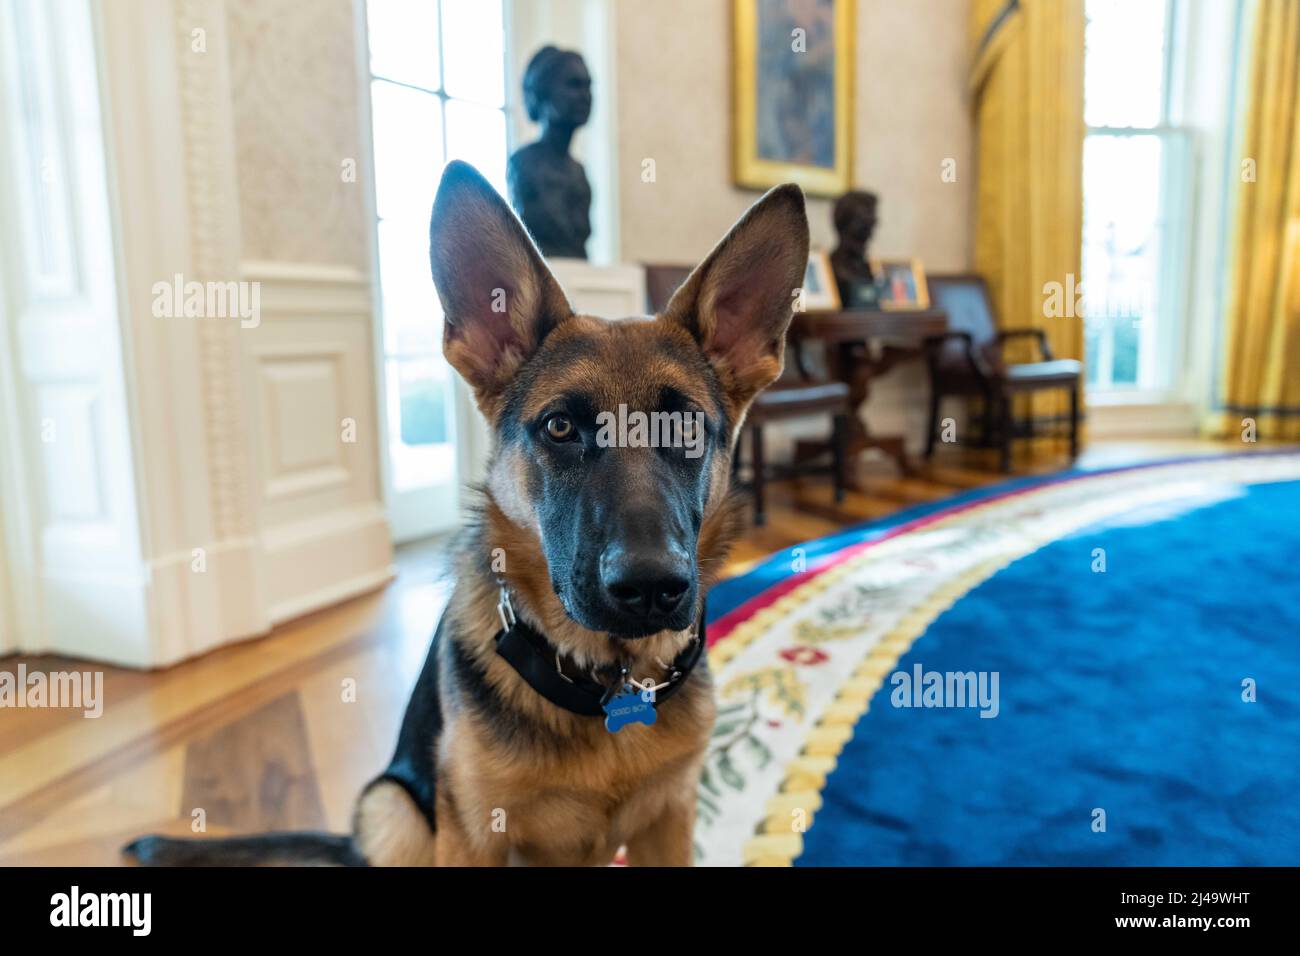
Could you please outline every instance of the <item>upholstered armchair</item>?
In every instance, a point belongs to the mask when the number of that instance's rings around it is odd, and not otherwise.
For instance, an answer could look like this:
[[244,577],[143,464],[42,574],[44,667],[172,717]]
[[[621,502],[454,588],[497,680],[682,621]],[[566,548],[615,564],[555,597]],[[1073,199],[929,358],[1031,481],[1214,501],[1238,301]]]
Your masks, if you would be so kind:
[[[984,403],[983,442],[999,447],[1002,471],[1011,470],[1011,443],[1015,434],[1013,407],[1015,395],[1048,390],[1067,390],[1070,396],[1069,427],[1070,458],[1078,453],[1079,391],[1082,385],[1082,364],[1074,359],[1055,359],[1044,330],[1033,328],[998,328],[985,282],[979,275],[929,276],[928,281],[932,304],[948,313],[949,331],[925,341],[931,388],[926,456],[932,456],[938,429],[942,399],[951,396],[981,396]],[[1016,338],[1036,339],[1040,360],[1009,364],[1002,353],[1004,344]],[[1032,421],[1025,432],[1032,435]]]

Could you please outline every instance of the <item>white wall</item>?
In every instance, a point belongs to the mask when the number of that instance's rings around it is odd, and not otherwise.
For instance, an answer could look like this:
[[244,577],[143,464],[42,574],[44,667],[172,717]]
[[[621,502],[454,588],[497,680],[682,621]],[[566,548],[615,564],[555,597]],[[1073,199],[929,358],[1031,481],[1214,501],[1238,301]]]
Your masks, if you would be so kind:
[[[760,193],[732,185],[731,117],[732,51],[731,0],[660,0],[654,3],[617,3],[616,53],[621,255],[626,261],[665,262],[699,259]],[[879,193],[881,222],[871,251],[883,257],[919,255],[932,271],[956,271],[969,264],[972,126],[965,91],[967,64],[967,0],[857,0],[852,186]],[[807,206],[814,247],[832,248],[831,199],[811,198]],[[945,158],[957,160],[957,183],[944,183],[939,174]],[[656,159],[657,181],[641,182],[641,162],[647,157]]]
[[[698,261],[760,194],[731,184],[731,0],[657,0],[653,3],[617,3],[616,37],[618,170],[621,254],[623,261],[681,263]],[[873,191],[880,196],[880,224],[870,251],[881,258],[920,256],[929,272],[960,272],[971,265],[972,131],[966,88],[968,61],[967,0],[857,0],[852,186]],[[875,382],[865,413],[873,430],[905,435],[914,449],[924,442],[927,377],[919,361],[900,366]],[[832,199],[809,198],[808,211],[814,248],[833,249]],[[782,455],[792,434],[826,431],[826,423],[818,421],[774,437],[772,455]],[[656,160],[656,182],[644,183],[639,172],[644,158]],[[956,159],[957,182],[942,182],[941,162]]]
[[[593,188],[591,259],[594,263],[691,262],[700,259],[759,194],[734,187],[731,180],[731,0],[657,0],[653,4],[604,0],[506,0],[509,36],[507,91],[512,149],[529,141],[536,132],[524,115],[519,84],[528,57],[545,42],[581,51],[595,81],[592,121],[575,137],[574,154],[585,163]],[[857,0],[853,184],[881,195],[881,224],[871,251],[881,257],[921,257],[930,271],[962,271],[970,265],[972,128],[966,92],[968,0]],[[919,362],[907,363],[877,381],[866,414],[876,430],[905,434],[914,448],[921,445],[925,421],[925,373]],[[814,246],[832,248],[831,199],[810,198],[809,215]],[[822,422],[774,436],[772,454],[779,457],[793,435],[826,429]],[[641,162],[649,156],[657,161],[657,182],[642,183]],[[957,182],[944,182],[939,175],[942,161],[957,160]]]

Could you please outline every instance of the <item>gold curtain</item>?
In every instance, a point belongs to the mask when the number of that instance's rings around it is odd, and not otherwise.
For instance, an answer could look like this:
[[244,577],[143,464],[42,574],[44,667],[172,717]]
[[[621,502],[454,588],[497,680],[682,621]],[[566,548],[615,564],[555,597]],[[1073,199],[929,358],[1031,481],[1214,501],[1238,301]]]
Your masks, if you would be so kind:
[[1237,438],[1244,429],[1243,419],[1254,418],[1258,438],[1300,440],[1300,263],[1300,4],[1295,0],[1258,0],[1250,68],[1249,92],[1241,157],[1230,294],[1222,332],[1223,361],[1218,409],[1210,423],[1213,431]]
[[[970,27],[974,53],[970,81],[977,142],[974,266],[987,281],[1000,324],[1009,327],[1044,327],[1056,357],[1083,359],[1083,323],[1072,307],[1081,269],[1082,203],[1084,0],[972,0]],[[1046,316],[1044,285],[1058,282],[1068,308],[1063,315]],[[1067,407],[1065,393],[1036,395],[1035,414],[1062,414]],[[1032,356],[1011,352],[1011,360],[1028,360]]]

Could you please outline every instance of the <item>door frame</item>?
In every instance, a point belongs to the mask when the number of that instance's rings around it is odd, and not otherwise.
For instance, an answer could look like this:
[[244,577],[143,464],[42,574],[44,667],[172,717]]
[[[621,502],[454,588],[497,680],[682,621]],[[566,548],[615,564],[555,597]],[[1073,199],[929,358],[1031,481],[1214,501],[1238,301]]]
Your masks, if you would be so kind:
[[[41,633],[39,617],[41,582],[35,571],[37,563],[36,536],[32,515],[35,504],[32,494],[30,431],[23,428],[21,377],[17,322],[20,309],[17,295],[23,250],[11,232],[21,216],[13,189],[0,187],[0,223],[9,223],[9,227],[0,226],[0,439],[5,452],[0,458],[0,655],[30,650],[33,638]],[[0,131],[7,129],[9,107],[3,77],[0,77]],[[11,170],[9,152],[0,153],[0,172],[9,182],[17,182],[17,171]],[[0,20],[0,53],[5,48],[9,20]],[[8,136],[0,139],[9,149]]]
[[454,449],[456,465],[450,486],[436,485],[409,491],[398,491],[395,487],[390,449],[391,421],[388,405],[387,357],[385,348],[383,303],[380,267],[371,90],[371,78],[366,0],[354,0],[353,8],[356,40],[355,57],[358,88],[357,95],[360,142],[364,153],[360,166],[367,172],[359,177],[367,226],[367,252],[370,268],[370,289],[373,320],[371,334],[376,407],[379,432],[378,452],[384,502],[393,543],[400,544],[454,529],[461,521],[466,468],[467,429],[473,427],[466,417],[465,403],[469,395],[458,375],[452,374],[452,387],[447,390],[452,404],[446,415],[449,441]]
[[[5,236],[0,232],[0,443],[7,451],[0,459],[0,656],[20,652],[25,648],[24,636],[30,633],[34,607],[32,601],[33,590],[19,579],[24,570],[32,567],[28,524],[24,519],[26,497],[24,476],[26,456],[16,409],[15,375],[11,366],[14,353],[12,327],[7,317],[13,314],[8,298],[5,264],[13,251],[6,248]],[[0,214],[7,214],[3,194],[0,194]]]

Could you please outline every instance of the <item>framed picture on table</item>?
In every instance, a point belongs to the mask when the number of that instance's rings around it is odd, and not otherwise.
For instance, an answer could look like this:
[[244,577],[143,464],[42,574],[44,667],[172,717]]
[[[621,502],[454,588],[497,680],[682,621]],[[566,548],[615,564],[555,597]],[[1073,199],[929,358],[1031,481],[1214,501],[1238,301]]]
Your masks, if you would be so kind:
[[929,308],[930,303],[923,265],[919,258],[897,260],[872,260],[871,265],[879,295],[879,308],[886,310],[919,310]]
[[842,307],[828,252],[812,250],[806,268],[801,298],[803,311],[835,311]]

